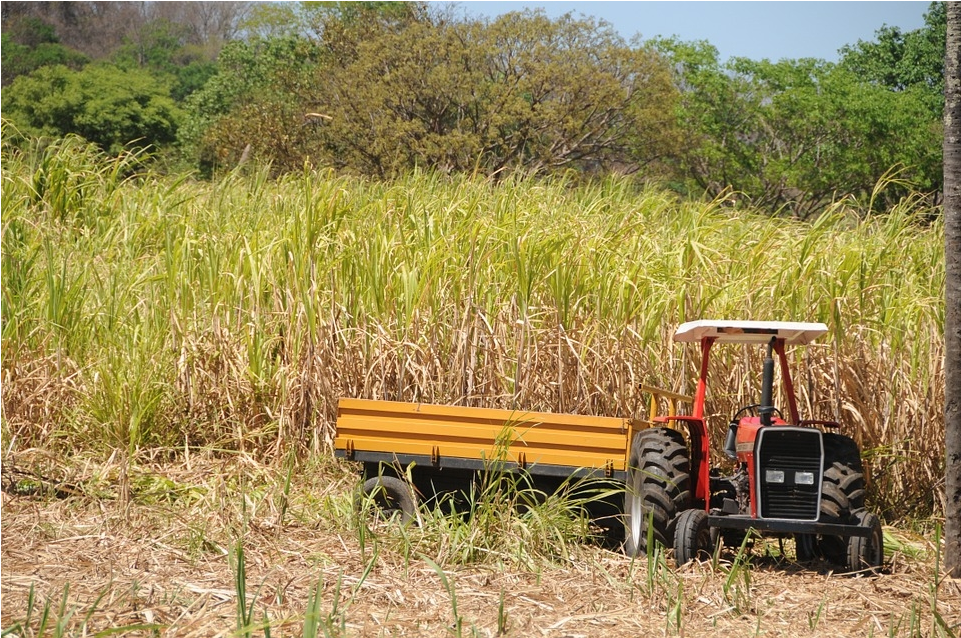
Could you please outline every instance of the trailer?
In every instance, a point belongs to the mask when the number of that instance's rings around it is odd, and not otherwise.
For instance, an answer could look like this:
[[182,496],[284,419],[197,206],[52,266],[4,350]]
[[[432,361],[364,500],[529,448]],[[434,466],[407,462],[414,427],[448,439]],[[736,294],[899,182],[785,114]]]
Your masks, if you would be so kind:
[[[466,493],[482,471],[525,473],[540,490],[550,493],[571,479],[594,479],[594,487],[607,480],[622,488],[627,478],[630,443],[636,433],[653,425],[651,421],[621,418],[343,398],[339,399],[335,453],[338,457],[362,463],[364,482],[361,494],[376,495],[387,509],[398,512],[404,522],[416,518],[418,504],[457,492]],[[663,409],[667,416],[676,414],[678,402],[692,402],[692,397],[648,386],[641,387],[651,395],[651,415]],[[619,506],[598,502],[591,513],[597,521],[607,521],[609,527],[617,527]]]
[[[673,550],[678,564],[705,556],[720,542],[735,542],[749,532],[795,538],[799,560],[825,558],[848,571],[877,571],[883,563],[883,540],[879,518],[864,507],[864,478],[859,449],[852,438],[837,433],[838,422],[800,418],[785,347],[806,344],[828,331],[824,323],[701,320],[682,324],[674,335],[675,342],[699,344],[702,363],[694,397],[642,385],[651,398],[648,420],[341,398],[338,409],[335,455],[362,463],[364,481],[360,492],[407,521],[417,519],[418,502],[469,489],[480,473],[490,471],[523,473],[548,492],[571,480],[591,479],[608,482],[621,496],[596,502],[590,516],[623,533],[623,550],[631,556],[647,552],[648,539]],[[766,347],[759,401],[739,409],[729,422],[724,451],[734,464],[734,471],[726,475],[712,463],[709,432],[705,412],[710,354],[714,345],[732,343]],[[786,405],[783,410],[773,405],[774,354],[779,362]],[[687,413],[677,412],[680,405],[691,406]]]

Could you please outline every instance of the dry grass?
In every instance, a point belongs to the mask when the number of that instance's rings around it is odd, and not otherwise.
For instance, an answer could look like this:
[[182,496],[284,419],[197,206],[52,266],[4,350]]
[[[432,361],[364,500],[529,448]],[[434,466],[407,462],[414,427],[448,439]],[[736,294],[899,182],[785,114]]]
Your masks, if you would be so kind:
[[[31,617],[24,635],[83,635],[122,626],[145,635],[244,635],[238,617],[268,618],[271,635],[301,635],[312,621],[327,635],[544,635],[549,636],[729,633],[733,635],[944,635],[961,620],[958,585],[938,580],[935,542],[887,527],[894,552],[885,574],[873,580],[834,577],[822,566],[778,562],[776,544],[756,547],[748,570],[731,560],[674,571],[665,560],[635,561],[594,545],[574,543],[556,552],[547,535],[528,548],[514,536],[497,552],[490,537],[470,551],[455,552],[444,526],[364,531],[351,516],[352,473],[329,457],[337,398],[344,396],[641,417],[640,382],[691,392],[697,351],[670,343],[673,326],[692,318],[825,320],[832,330],[823,343],[791,353],[804,417],[837,419],[866,449],[871,503],[888,521],[931,528],[943,510],[943,227],[936,215],[909,198],[881,216],[865,218],[857,202],[842,200],[810,225],[726,208],[719,202],[692,203],[618,179],[585,186],[517,179],[500,182],[421,175],[378,184],[309,171],[272,182],[264,169],[211,184],[149,173],[127,180],[136,158],[104,158],[72,138],[27,154],[3,145],[2,450],[5,486],[2,521],[2,622],[4,631]],[[708,410],[717,436],[734,410],[759,396],[758,354],[736,349],[717,354]],[[234,579],[241,563],[246,571],[244,597]],[[310,453],[311,463],[287,464]]]
[[[60,491],[29,495],[21,492],[41,485],[18,473],[19,496],[4,492],[2,516],[2,621],[4,632],[27,618],[29,596],[34,595],[31,626],[14,631],[17,636],[35,636],[44,602],[50,600],[47,635],[85,635],[125,627],[124,635],[239,636],[234,554],[237,540],[242,538],[246,572],[246,603],[256,624],[268,622],[270,636],[302,636],[313,593],[320,591],[318,636],[574,636],[701,635],[718,632],[741,636],[947,636],[961,628],[961,586],[935,577],[937,553],[933,541],[886,527],[889,549],[885,572],[875,579],[834,576],[824,564],[798,565],[787,559],[777,561],[777,542],[757,545],[750,555],[750,568],[732,566],[733,554],[723,554],[721,562],[673,569],[670,559],[630,559],[597,546],[583,545],[569,559],[544,560],[526,570],[501,559],[461,565],[444,560],[443,548],[418,537],[422,531],[377,527],[361,544],[356,523],[347,514],[355,479],[350,466],[329,460],[297,467],[288,488],[286,468],[260,465],[246,455],[181,457],[174,462],[142,460],[139,465],[70,462],[29,450],[15,459],[18,471],[46,477]],[[15,465],[7,458],[5,474]]]
[[[905,199],[883,215],[864,217],[864,208],[845,198],[809,225],[726,207],[720,202],[686,202],[620,178],[579,187],[560,181],[506,180],[501,182],[418,174],[384,184],[307,171],[272,181],[261,168],[211,183],[149,173],[125,180],[136,158],[104,158],[74,138],[26,153],[3,145],[3,217],[2,436],[7,448],[47,447],[102,455],[187,445],[228,449],[276,459],[294,448],[323,454],[332,438],[336,401],[343,396],[637,417],[646,405],[639,382],[690,391],[698,352],[670,344],[671,329],[688,318],[825,320],[832,332],[820,345],[795,353],[804,417],[836,419],[868,451],[873,504],[888,522],[942,515],[943,441],[943,225],[918,199]],[[707,406],[718,438],[734,409],[759,398],[758,358],[738,350],[719,355]]]

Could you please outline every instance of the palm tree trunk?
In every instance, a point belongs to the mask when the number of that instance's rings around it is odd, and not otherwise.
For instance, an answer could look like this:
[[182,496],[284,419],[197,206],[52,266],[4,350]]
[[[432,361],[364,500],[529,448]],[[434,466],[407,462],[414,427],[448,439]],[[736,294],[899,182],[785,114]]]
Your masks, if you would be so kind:
[[945,352],[946,390],[945,415],[946,470],[945,531],[945,570],[950,577],[961,578],[961,77],[961,2],[948,2],[945,69],[945,99],[943,156],[946,278]]

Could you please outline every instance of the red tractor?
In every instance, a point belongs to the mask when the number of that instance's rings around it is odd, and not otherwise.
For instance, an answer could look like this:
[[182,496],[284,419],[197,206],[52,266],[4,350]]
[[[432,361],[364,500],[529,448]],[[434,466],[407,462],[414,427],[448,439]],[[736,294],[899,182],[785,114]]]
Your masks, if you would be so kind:
[[[702,320],[681,324],[673,338],[678,342],[700,343],[701,367],[691,415],[655,416],[655,426],[636,433],[630,447],[624,504],[626,552],[634,555],[647,550],[648,537],[673,549],[679,565],[712,551],[719,536],[727,544],[739,544],[749,530],[763,534],[794,537],[799,560],[823,557],[847,571],[877,571],[883,563],[883,535],[878,516],[864,508],[865,486],[859,447],[851,438],[837,433],[838,422],[800,418],[785,350],[787,345],[807,344],[828,330],[822,323]],[[704,416],[710,352],[719,343],[755,344],[765,348],[760,402],[740,408],[731,418],[723,452],[736,463],[733,472],[726,476],[712,466],[708,431]],[[786,406],[776,407],[773,402],[775,354],[779,362]],[[681,431],[687,430],[687,442]]]

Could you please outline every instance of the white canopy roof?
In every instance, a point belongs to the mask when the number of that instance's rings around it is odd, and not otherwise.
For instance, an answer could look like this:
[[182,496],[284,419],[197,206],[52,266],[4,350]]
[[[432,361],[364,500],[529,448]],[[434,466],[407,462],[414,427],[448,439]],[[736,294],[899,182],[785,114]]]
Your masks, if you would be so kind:
[[740,343],[767,343],[772,337],[783,338],[786,344],[804,344],[809,343],[829,330],[824,323],[728,320],[699,320],[685,323],[679,326],[674,336],[674,340],[680,342],[700,342],[703,337],[714,337],[717,342]]

